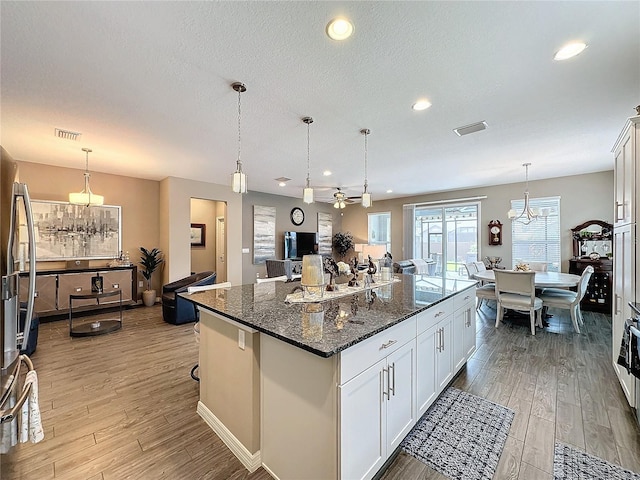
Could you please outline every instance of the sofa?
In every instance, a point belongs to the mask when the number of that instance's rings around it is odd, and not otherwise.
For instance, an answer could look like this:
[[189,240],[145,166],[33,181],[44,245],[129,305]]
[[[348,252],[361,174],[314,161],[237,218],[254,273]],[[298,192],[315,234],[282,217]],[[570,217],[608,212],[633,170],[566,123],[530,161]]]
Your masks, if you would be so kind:
[[187,292],[188,287],[208,285],[216,284],[216,272],[206,271],[205,272],[197,273],[165,285],[162,288],[162,298],[161,296],[163,318],[165,322],[173,324],[182,324],[197,321],[197,311],[194,304],[180,297],[176,294]]

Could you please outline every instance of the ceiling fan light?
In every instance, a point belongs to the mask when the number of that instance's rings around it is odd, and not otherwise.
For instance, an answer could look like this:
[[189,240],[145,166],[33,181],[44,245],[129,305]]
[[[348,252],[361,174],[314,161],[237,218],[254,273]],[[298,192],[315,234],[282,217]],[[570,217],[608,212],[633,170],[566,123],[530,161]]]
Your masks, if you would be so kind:
[[314,195],[313,188],[308,187],[303,189],[303,202],[309,204],[313,203],[314,201]]
[[362,194],[361,201],[362,205],[364,208],[368,208],[372,206],[371,194],[367,192],[366,192]]

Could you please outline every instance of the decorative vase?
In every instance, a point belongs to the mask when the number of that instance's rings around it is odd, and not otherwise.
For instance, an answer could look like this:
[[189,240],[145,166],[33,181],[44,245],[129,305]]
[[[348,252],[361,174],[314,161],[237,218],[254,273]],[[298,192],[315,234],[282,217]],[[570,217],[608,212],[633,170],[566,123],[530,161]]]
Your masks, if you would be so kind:
[[152,306],[155,304],[156,296],[156,291],[154,290],[146,290],[142,292],[142,296],[143,304],[148,307]]

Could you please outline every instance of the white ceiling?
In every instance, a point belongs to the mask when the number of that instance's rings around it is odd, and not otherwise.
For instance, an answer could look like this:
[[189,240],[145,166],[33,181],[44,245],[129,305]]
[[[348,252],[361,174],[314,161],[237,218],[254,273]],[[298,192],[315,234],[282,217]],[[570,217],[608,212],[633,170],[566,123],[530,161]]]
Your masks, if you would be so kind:
[[[348,196],[361,192],[364,174],[364,141],[359,129],[370,128],[368,181],[374,200],[429,192],[524,181],[523,162],[531,162],[531,180],[613,169],[610,150],[626,118],[633,115],[640,98],[640,2],[277,2],[14,2],[1,1],[1,143],[15,159],[84,169],[83,147],[91,147],[90,170],[153,179],[171,176],[228,184],[237,157],[237,95],[229,85],[236,80],[247,84],[247,92],[242,95],[242,159],[251,190],[300,197],[306,174],[307,136],[301,117],[311,115],[311,184],[345,186]],[[323,32],[328,21],[339,14],[352,19],[355,34],[346,42],[333,42]],[[561,45],[579,38],[590,45],[581,55],[562,63],[551,60]],[[489,129],[464,137],[455,136],[453,128],[485,120]],[[55,127],[83,133],[79,142],[53,136]],[[420,97],[427,97],[434,106],[418,113],[409,108]],[[277,187],[276,176],[292,178],[286,188]],[[330,178],[321,177],[324,169],[334,171]]]

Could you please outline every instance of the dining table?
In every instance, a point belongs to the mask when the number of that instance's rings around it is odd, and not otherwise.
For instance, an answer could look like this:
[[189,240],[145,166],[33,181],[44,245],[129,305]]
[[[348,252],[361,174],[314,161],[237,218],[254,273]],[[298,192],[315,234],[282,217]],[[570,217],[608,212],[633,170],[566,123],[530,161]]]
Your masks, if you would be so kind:
[[[581,277],[578,275],[559,272],[549,272],[535,271],[535,275],[534,280],[536,288],[569,288],[577,286]],[[485,270],[473,274],[472,277],[477,280],[484,282],[495,282],[495,275],[494,270]]]

